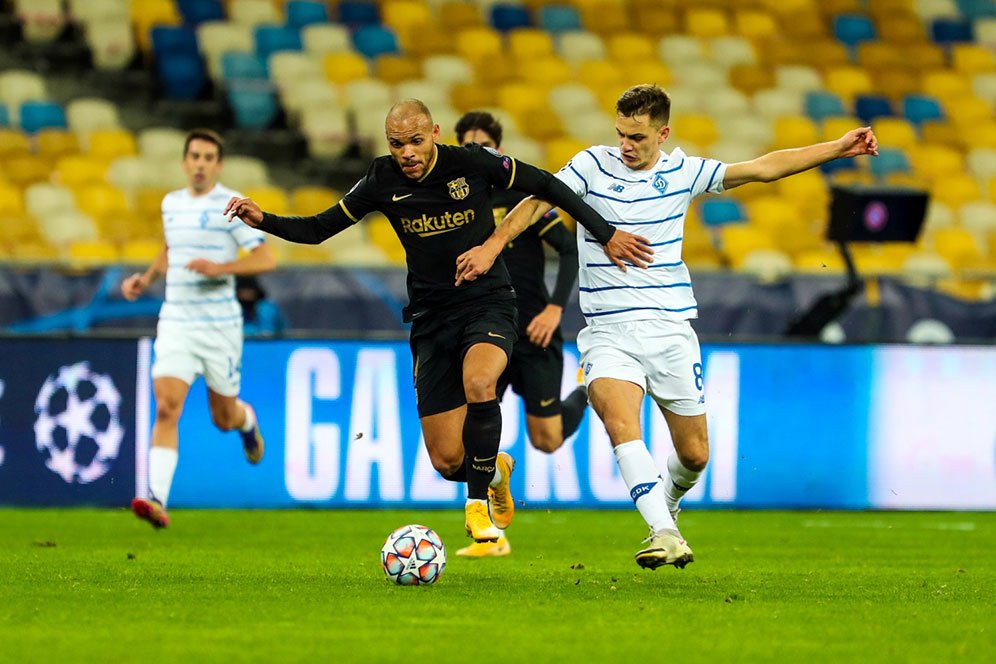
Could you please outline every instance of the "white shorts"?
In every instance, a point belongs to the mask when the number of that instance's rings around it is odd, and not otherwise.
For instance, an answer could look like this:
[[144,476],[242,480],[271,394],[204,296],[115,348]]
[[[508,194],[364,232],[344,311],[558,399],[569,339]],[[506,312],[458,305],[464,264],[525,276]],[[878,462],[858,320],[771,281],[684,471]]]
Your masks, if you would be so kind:
[[191,385],[198,375],[203,375],[208,388],[223,396],[238,396],[240,388],[243,337],[241,327],[217,329],[190,329],[183,326],[159,322],[154,348],[154,360],[151,373],[153,379],[164,377],[175,377]]
[[612,378],[631,382],[641,387],[662,407],[678,415],[691,416],[705,414],[703,365],[697,336],[688,321],[642,320],[588,326],[579,333],[577,340],[586,386],[598,378]]

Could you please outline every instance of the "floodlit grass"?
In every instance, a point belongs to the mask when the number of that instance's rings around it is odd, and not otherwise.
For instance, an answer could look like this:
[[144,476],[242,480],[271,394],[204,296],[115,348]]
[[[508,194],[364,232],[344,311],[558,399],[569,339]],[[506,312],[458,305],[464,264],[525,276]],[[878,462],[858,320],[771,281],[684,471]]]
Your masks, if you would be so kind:
[[[157,533],[122,510],[0,510],[0,662],[341,661],[507,662],[832,661],[984,661],[996,651],[996,513],[903,513],[683,512],[680,526],[696,552],[696,562],[685,569],[641,570],[632,560],[645,531],[636,512],[520,511],[509,533],[514,555],[501,559],[461,559],[454,552],[466,543],[460,513],[445,511],[173,511],[171,528]],[[389,532],[404,523],[422,523],[437,530],[447,546],[449,561],[438,585],[403,589],[387,583],[379,565],[379,549]]]

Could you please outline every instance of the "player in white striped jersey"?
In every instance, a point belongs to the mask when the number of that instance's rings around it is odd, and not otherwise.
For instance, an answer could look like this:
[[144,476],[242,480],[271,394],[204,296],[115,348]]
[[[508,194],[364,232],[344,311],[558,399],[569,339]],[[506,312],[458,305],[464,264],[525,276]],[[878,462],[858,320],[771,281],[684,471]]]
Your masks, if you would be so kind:
[[[708,461],[703,368],[697,338],[688,321],[698,316],[689,273],[680,256],[684,217],[694,197],[705,192],[718,193],[750,182],[771,182],[839,158],[877,154],[877,140],[869,127],[853,129],[838,140],[795,149],[775,151],[748,162],[731,164],[685,155],[679,148],[667,153],[660,148],[669,135],[670,98],[655,85],[641,85],[628,89],[617,101],[616,129],[619,147],[595,146],[577,155],[556,175],[614,226],[646,236],[656,253],[647,270],[616,271],[583,229],[578,229],[580,305],[588,326],[577,336],[582,365],[592,407],[604,423],[620,470],[636,506],[651,530],[648,545],[636,554],[637,564],[652,569],[667,564],[684,567],[694,556],[674,523],[681,498],[697,483]],[[543,201],[528,198],[514,209],[486,243],[457,258],[457,277],[469,280],[488,268],[501,248],[551,208]],[[660,407],[672,436],[676,452],[667,459],[667,478],[663,478],[643,441],[640,420],[644,393],[648,393]]]
[[223,141],[211,130],[194,130],[186,138],[182,163],[189,187],[166,194],[162,205],[164,244],[158,256],[145,272],[132,275],[122,283],[122,294],[131,301],[139,296],[163,274],[166,279],[166,298],[160,311],[152,373],[156,410],[149,461],[149,498],[138,496],[131,503],[135,514],[159,529],[169,524],[166,506],[178,455],[178,421],[190,387],[198,375],[203,375],[208,388],[209,406],[213,422],[222,431],[238,430],[248,462],[258,464],[263,455],[263,442],[252,406],[239,400],[243,335],[241,308],[235,296],[235,276],[260,274],[277,266],[261,232],[240,222],[230,223],[223,213],[230,198],[242,195],[218,183],[223,163]]

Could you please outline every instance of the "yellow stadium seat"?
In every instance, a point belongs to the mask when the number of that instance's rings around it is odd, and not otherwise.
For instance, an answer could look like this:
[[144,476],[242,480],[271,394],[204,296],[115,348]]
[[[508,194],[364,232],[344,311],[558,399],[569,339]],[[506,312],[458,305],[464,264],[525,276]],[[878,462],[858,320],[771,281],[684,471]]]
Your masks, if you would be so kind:
[[784,14],[779,21],[785,36],[794,40],[811,41],[817,41],[829,37],[828,24],[816,11],[803,10]]
[[755,251],[777,249],[777,245],[771,235],[767,230],[748,224],[727,224],[720,229],[720,250],[730,265],[736,269],[740,269],[747,255]]
[[0,215],[6,216],[21,216],[25,214],[24,198],[21,189],[12,185],[0,183]]
[[773,67],[788,65],[796,65],[807,64],[810,60],[805,51],[804,45],[800,42],[785,40],[767,40],[756,44],[760,63]]
[[787,116],[776,119],[774,123],[774,144],[776,149],[799,147],[819,142],[819,131],[815,123],[809,118],[805,116]]
[[450,102],[454,109],[462,113],[481,108],[494,106],[498,104],[498,97],[497,92],[493,87],[474,83],[460,84],[453,85],[450,91]]
[[852,101],[856,95],[874,92],[874,86],[868,72],[860,67],[850,66],[831,67],[826,74],[825,85],[827,90],[839,96],[847,102]]
[[679,14],[675,9],[671,8],[652,6],[634,9],[633,30],[646,35],[657,40],[662,34],[673,32],[680,23]]
[[19,243],[28,242],[41,242],[41,236],[37,225],[31,217],[23,213],[6,212],[0,209],[0,244],[9,248]]
[[996,71],[996,60],[991,49],[975,44],[953,44],[951,50],[952,64],[955,70],[967,75],[973,75]]
[[281,261],[289,265],[313,266],[318,265],[327,265],[334,262],[335,249],[334,242],[328,242],[317,245],[307,245],[288,242],[282,245],[281,256]]
[[471,2],[446,2],[440,6],[439,11],[440,24],[449,31],[455,32],[461,29],[473,27],[480,27],[484,25],[484,20],[479,7]]
[[148,187],[138,189],[135,195],[135,204],[134,208],[137,215],[150,219],[153,224],[161,229],[162,205],[162,201],[169,190],[164,188]]
[[776,238],[786,229],[794,226],[799,227],[805,224],[803,214],[796,203],[786,198],[770,194],[756,197],[746,202],[745,206],[750,223],[757,227],[771,231]]
[[931,194],[934,199],[953,208],[959,208],[965,204],[982,198],[982,193],[976,178],[962,173],[957,173],[935,178],[931,190]]
[[731,28],[726,12],[713,8],[690,8],[685,13],[684,28],[686,33],[701,38],[711,38],[731,34]]
[[103,224],[107,220],[113,221],[127,216],[129,212],[127,200],[123,193],[110,185],[101,183],[81,186],[73,189],[78,209],[92,218],[99,224]]
[[[810,170],[778,181],[775,186],[779,195],[796,202],[807,216],[818,219],[825,219],[830,196],[826,181],[822,175],[816,170]],[[765,191],[773,185],[762,185],[761,192]]]
[[594,91],[608,87],[617,87],[625,78],[625,70],[617,64],[607,61],[588,60],[582,63],[578,70],[578,81],[587,86]]
[[158,256],[163,244],[162,239],[153,237],[140,237],[126,241],[122,244],[120,258],[124,263],[138,265],[146,265],[150,263]]
[[[979,126],[991,121],[994,116],[994,110],[992,105],[973,96],[945,98],[943,103],[946,115],[957,127],[968,132]],[[967,137],[969,143],[972,143],[970,133]]]
[[905,260],[893,253],[884,250],[879,246],[855,243],[852,247],[852,254],[856,270],[860,274],[866,276],[880,276],[897,275],[902,273]]
[[629,14],[625,9],[620,7],[619,3],[612,0],[597,0],[579,8],[582,25],[586,30],[599,34],[610,35],[631,30],[631,24]]
[[[898,12],[887,10],[880,16],[875,16],[875,23],[880,39],[898,45],[910,45],[925,42],[926,36],[923,22],[914,12]],[[875,3],[873,2],[870,7],[871,11],[875,12]]]
[[976,148],[983,148],[996,149],[996,122],[990,120],[989,122],[973,127],[971,137],[970,135],[971,147]]
[[26,134],[19,130],[0,127],[0,159],[5,159],[15,156],[26,155],[31,152],[31,147],[30,140]]
[[314,215],[335,205],[342,197],[341,192],[330,188],[318,186],[302,186],[294,190],[290,196],[294,215],[307,216]]
[[846,267],[843,259],[835,248],[826,247],[799,252],[793,256],[793,264],[795,271],[805,274],[830,275],[844,274]]
[[411,31],[418,31],[421,26],[431,23],[433,18],[427,3],[413,0],[392,0],[381,3],[381,20],[382,24],[392,29],[399,37],[403,34],[409,37],[415,36]]
[[102,129],[93,131],[88,138],[89,146],[88,155],[109,162],[121,157],[137,155],[137,145],[134,135],[126,129],[117,128],[115,129]]
[[405,260],[405,251],[396,233],[388,220],[381,215],[377,215],[366,222],[368,237],[373,244],[385,252],[391,261],[397,263],[403,263]]
[[463,30],[456,35],[456,52],[474,64],[481,63],[490,58],[503,58],[504,48],[501,37],[498,32],[491,28],[485,27],[478,28],[471,28]]
[[607,46],[609,58],[613,61],[626,66],[640,62],[656,60],[656,47],[655,42],[645,35],[633,32],[611,35],[607,37]]
[[176,6],[173,0],[130,0],[130,12],[131,20],[135,28],[136,41],[145,53],[151,50],[151,29],[156,26],[173,26],[180,25],[182,21]]
[[970,82],[964,75],[954,71],[943,69],[934,69],[923,73],[922,80],[922,91],[926,94],[941,99],[970,96],[972,94]]
[[422,59],[435,55],[455,53],[455,46],[453,36],[453,32],[437,24],[429,24],[421,27],[416,37],[408,42],[402,42],[401,44],[405,52],[411,55]]
[[858,62],[863,66],[870,69],[877,69],[903,66],[904,62],[902,48],[888,42],[876,41],[869,41],[858,44],[857,48]]
[[386,54],[376,57],[376,69],[378,77],[389,84],[394,84],[411,79],[419,79],[422,75],[422,67],[420,61],[411,57],[393,54]]
[[804,63],[820,69],[826,69],[842,67],[857,69],[850,66],[850,56],[846,47],[841,43],[833,39],[823,38],[801,43],[802,52],[804,56]]
[[80,148],[78,139],[75,134],[61,129],[43,129],[35,135],[38,154],[52,160],[65,156],[80,153]]
[[33,184],[48,181],[52,174],[52,162],[41,156],[26,154],[11,157],[5,160],[4,165],[7,181],[23,189]]
[[669,123],[671,127],[671,138],[677,142],[690,141],[701,147],[711,146],[718,138],[718,130],[715,122],[711,116],[700,114],[681,114],[672,116]]
[[119,261],[120,253],[114,243],[107,240],[97,240],[87,241],[83,240],[74,242],[69,245],[67,258],[72,265],[89,267],[96,266],[110,265]]
[[546,108],[548,102],[542,94],[536,94],[534,87],[524,83],[510,83],[499,87],[497,98],[499,106],[514,116],[518,116],[530,111]]
[[768,39],[778,36],[780,32],[778,24],[774,16],[763,9],[738,9],[734,15],[735,33],[752,40]]
[[964,171],[965,165],[962,153],[952,148],[938,145],[917,145],[909,149],[910,162],[915,174],[929,181],[955,173]]
[[545,57],[538,57],[532,60],[526,60],[518,62],[518,68],[520,79],[540,87],[544,91],[573,80],[573,71],[567,63],[557,56],[549,56]]
[[932,233],[930,240],[935,251],[956,269],[972,267],[983,261],[984,255],[975,236],[970,232],[962,228],[951,227],[938,229]]
[[630,76],[632,81],[637,82],[652,83],[662,87],[666,87],[672,84],[673,78],[671,71],[668,66],[655,59],[627,64],[626,70]]
[[20,263],[35,265],[56,262],[61,258],[59,250],[41,239],[36,240],[28,240],[14,244],[11,250],[13,260]]
[[921,133],[922,143],[955,146],[963,146],[963,135],[953,123],[946,120],[926,121],[921,126]]
[[849,13],[861,13],[864,8],[861,0],[822,0],[817,5],[820,12],[828,17],[832,17],[838,14]]
[[946,60],[943,50],[935,44],[929,43],[916,43],[902,46],[903,53],[906,66],[922,71],[944,68],[946,64]]
[[535,28],[519,28],[508,32],[508,52],[514,58],[521,60],[527,60],[533,58],[539,58],[553,55],[554,51],[553,41],[549,32]]
[[873,130],[881,146],[908,150],[918,143],[916,131],[912,124],[903,118],[880,117],[875,119],[872,124]]
[[875,185],[875,178],[870,172],[859,170],[842,170],[829,175],[832,186]]
[[838,139],[849,131],[858,127],[865,126],[860,119],[853,117],[831,117],[824,120],[822,124],[822,140],[827,141]]
[[291,207],[290,202],[285,191],[281,188],[273,186],[266,186],[262,187],[255,187],[249,188],[244,191],[245,196],[251,198],[258,203],[261,209],[280,215],[286,215],[290,213]]
[[565,165],[576,155],[589,147],[589,143],[566,137],[550,140],[546,146],[547,150],[546,159],[546,169],[552,172],[558,171]]
[[776,82],[774,71],[770,66],[744,64],[732,66],[729,76],[732,86],[748,95],[752,95],[758,91],[774,87]]
[[527,110],[515,118],[519,121],[524,135],[533,140],[543,142],[562,137],[564,133],[563,124],[557,114],[547,107]]
[[84,155],[72,155],[59,159],[56,163],[56,177],[59,183],[69,187],[73,187],[90,184],[104,182],[108,167],[107,162]]
[[325,55],[322,60],[322,65],[325,77],[330,83],[343,84],[353,80],[363,79],[369,76],[367,64],[364,58],[355,52],[343,52],[341,53],[330,53]]
[[899,103],[906,96],[919,93],[921,86],[919,72],[903,67],[895,67],[875,70],[871,71],[875,87],[878,92],[887,96],[895,103]]

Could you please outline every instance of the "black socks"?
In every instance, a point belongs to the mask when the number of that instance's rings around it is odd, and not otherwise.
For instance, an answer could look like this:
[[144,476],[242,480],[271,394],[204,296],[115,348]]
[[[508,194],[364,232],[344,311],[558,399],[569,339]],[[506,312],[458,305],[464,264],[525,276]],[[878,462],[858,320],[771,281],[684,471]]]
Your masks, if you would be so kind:
[[502,422],[498,399],[484,402],[467,404],[467,411],[463,429],[463,437],[465,453],[465,470],[468,487],[468,498],[486,500],[489,485],[495,474],[497,453],[499,448]]

